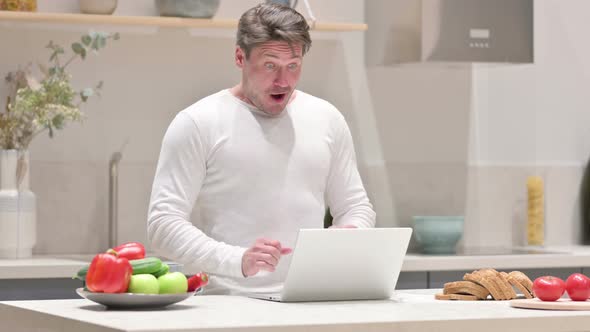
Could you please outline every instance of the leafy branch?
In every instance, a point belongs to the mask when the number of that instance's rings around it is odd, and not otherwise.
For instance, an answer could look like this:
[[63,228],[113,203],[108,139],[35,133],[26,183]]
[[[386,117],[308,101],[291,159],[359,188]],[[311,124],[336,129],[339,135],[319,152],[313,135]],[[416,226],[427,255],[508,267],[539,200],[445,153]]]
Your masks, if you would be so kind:
[[103,85],[102,81],[93,87],[76,91],[71,84],[71,78],[66,69],[75,59],[85,60],[88,55],[92,53],[96,54],[107,45],[108,39],[119,40],[119,33],[109,34],[102,32],[91,32],[82,36],[80,40],[71,44],[72,55],[64,62],[62,57],[66,55],[65,49],[51,40],[46,47],[51,51],[49,58],[49,67],[39,63],[38,67],[43,77],[39,82],[33,74],[30,65],[24,69],[19,69],[8,74],[5,79],[9,86],[10,91],[4,111],[0,112],[0,149],[26,149],[35,137],[46,129],[49,133],[49,137],[53,137],[54,131],[63,129],[68,122],[81,121],[83,117],[80,106],[93,96],[99,96]]

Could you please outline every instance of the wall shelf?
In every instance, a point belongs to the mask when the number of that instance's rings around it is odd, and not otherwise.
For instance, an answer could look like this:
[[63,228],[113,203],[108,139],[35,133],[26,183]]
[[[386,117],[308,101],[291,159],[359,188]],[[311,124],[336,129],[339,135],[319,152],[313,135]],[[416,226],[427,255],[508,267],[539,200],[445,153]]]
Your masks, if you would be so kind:
[[[96,15],[73,13],[52,13],[30,12],[20,12],[0,11],[0,22],[4,21],[38,23],[77,24],[123,25],[130,26],[148,26],[161,27],[184,28],[199,28],[232,29],[237,27],[238,20],[234,19],[206,19],[152,16],[129,16],[107,15]],[[349,23],[321,22],[317,21],[313,31],[363,31],[367,30],[367,25],[360,23],[357,24]]]

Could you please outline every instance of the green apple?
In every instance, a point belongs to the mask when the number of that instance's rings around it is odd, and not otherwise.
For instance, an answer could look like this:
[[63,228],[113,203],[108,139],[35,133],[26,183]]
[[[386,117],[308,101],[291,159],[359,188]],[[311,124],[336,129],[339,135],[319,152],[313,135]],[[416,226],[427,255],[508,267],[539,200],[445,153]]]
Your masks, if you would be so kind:
[[173,273],[168,273],[158,277],[159,289],[159,294],[172,294],[183,293],[187,292],[188,286],[188,282],[186,277],[183,273],[179,272],[171,272]]
[[132,293],[153,294],[158,294],[160,288],[159,283],[155,276],[151,274],[137,274],[131,276],[130,282],[128,288],[128,292]]

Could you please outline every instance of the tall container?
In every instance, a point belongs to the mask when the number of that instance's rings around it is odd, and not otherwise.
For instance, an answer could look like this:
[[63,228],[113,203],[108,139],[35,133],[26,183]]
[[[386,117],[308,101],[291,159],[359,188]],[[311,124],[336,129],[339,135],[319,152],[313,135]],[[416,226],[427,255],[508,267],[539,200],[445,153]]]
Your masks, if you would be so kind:
[[32,250],[36,242],[36,197],[29,187],[29,156],[27,151],[15,150],[0,150],[0,258],[28,258],[32,256]]
[[545,218],[545,194],[543,177],[537,176],[529,176],[527,179],[528,212],[527,219],[527,244],[533,246],[540,246],[544,245],[545,229],[544,230]]

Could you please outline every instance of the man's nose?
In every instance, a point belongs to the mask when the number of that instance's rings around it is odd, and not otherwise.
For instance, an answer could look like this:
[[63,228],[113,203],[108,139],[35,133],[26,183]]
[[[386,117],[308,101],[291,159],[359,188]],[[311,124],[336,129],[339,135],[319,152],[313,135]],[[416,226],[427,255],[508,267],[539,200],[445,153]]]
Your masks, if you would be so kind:
[[289,86],[285,70],[286,69],[280,68],[277,72],[274,82],[274,85],[280,87],[284,88]]

